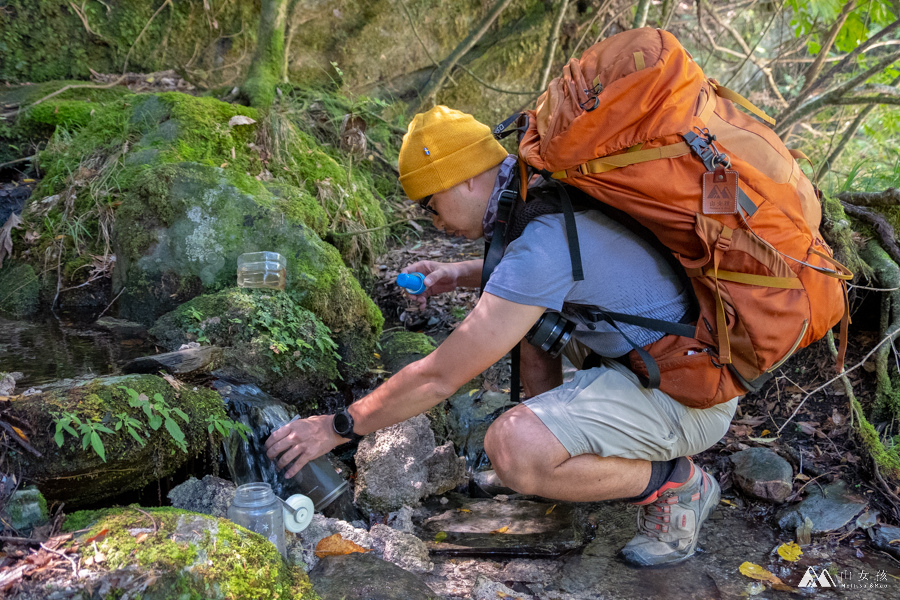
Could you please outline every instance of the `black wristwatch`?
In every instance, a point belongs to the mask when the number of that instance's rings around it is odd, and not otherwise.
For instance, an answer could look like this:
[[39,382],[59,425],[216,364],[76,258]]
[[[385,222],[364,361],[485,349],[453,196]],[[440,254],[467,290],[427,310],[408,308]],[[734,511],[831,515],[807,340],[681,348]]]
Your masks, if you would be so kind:
[[353,418],[347,409],[345,409],[333,415],[333,421],[332,426],[334,431],[340,436],[356,443],[364,437],[358,434],[353,431],[355,423]]

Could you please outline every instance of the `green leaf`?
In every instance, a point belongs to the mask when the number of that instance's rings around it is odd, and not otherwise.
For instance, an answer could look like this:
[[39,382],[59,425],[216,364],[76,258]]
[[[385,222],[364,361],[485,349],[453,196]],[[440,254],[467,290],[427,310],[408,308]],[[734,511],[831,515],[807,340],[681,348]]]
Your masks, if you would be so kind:
[[187,414],[185,413],[180,409],[176,407],[172,408],[172,412],[173,412],[182,419],[185,423],[189,423],[189,418]]
[[164,397],[159,393],[155,393],[153,397],[153,398],[157,403],[158,404],[167,405],[167,403]]
[[58,447],[62,447],[64,443],[64,438],[61,429],[57,429],[57,431],[55,435],[54,434],[54,439],[58,446]]
[[217,420],[214,423],[216,428],[223,437],[227,437],[228,435],[228,431],[227,431],[225,426],[221,421]]
[[90,433],[86,433],[82,438],[83,448],[85,451],[87,447],[90,442]]
[[165,425],[167,430],[176,442],[177,443],[184,442],[185,437],[184,434],[176,422],[170,418],[166,418],[165,421]]
[[105,454],[105,449],[99,435],[95,432],[92,432],[90,436],[90,441],[91,445],[94,450],[100,457],[106,463]]
[[104,425],[100,423],[98,423],[92,428],[96,431],[113,434],[114,432]]
[[159,429],[163,422],[163,418],[157,414],[151,414],[149,421],[149,425],[151,429],[155,431]]
[[134,429],[130,428],[126,429],[130,435],[139,443],[141,447],[144,447],[146,442],[142,439]]

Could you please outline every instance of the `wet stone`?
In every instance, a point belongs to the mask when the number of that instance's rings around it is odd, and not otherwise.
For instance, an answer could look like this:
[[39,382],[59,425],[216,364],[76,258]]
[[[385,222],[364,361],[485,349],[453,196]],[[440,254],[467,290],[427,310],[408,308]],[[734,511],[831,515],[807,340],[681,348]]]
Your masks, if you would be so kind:
[[743,492],[753,497],[773,503],[784,503],[792,491],[793,471],[791,465],[783,458],[770,449],[762,448],[749,448],[731,455],[730,459],[734,465],[733,477],[735,482]]
[[48,520],[47,506],[46,502],[37,488],[27,488],[16,491],[11,497],[3,508],[5,519],[11,527],[20,532],[27,533],[36,527],[46,524]]
[[429,559],[428,549],[423,541],[411,534],[395,530],[386,525],[376,524],[371,527],[369,532],[372,538],[374,549],[383,559],[393,563],[408,571],[415,573],[425,573],[433,571],[434,565]]
[[477,578],[472,593],[472,600],[494,600],[498,598],[515,598],[519,600],[531,600],[534,598],[529,594],[519,593],[500,582],[494,581],[482,575]]
[[138,358],[124,365],[122,371],[126,374],[153,374],[164,372],[175,375],[185,376],[208,372],[217,367],[222,360],[223,353],[222,349],[214,346],[203,346],[196,348],[192,348],[166,353]]
[[580,547],[583,543],[576,531],[574,520],[575,510],[574,505],[568,505],[517,499],[513,498],[501,503],[493,499],[465,500],[449,509],[427,519],[422,524],[421,538],[426,540],[432,555],[473,556],[538,557],[557,556]]
[[318,595],[324,600],[440,600],[440,597],[431,590],[420,577],[369,553],[355,553],[347,555],[324,557],[308,575]]
[[844,482],[836,481],[821,490],[817,487],[813,488],[807,498],[802,502],[783,511],[779,516],[778,524],[784,530],[794,531],[801,526],[807,517],[813,522],[812,533],[825,533],[839,529],[856,518],[867,506],[866,500],[848,491]]
[[142,324],[126,320],[109,317],[102,317],[94,323],[94,328],[104,331],[109,332],[113,337],[121,339],[136,338],[143,338],[147,336],[147,327]]
[[881,550],[885,551],[900,559],[900,527],[892,526],[882,524],[868,530],[870,536],[874,545]]
[[171,489],[168,494],[173,507],[217,517],[226,517],[227,510],[233,499],[236,487],[234,483],[208,474],[201,480],[191,477],[183,483]]

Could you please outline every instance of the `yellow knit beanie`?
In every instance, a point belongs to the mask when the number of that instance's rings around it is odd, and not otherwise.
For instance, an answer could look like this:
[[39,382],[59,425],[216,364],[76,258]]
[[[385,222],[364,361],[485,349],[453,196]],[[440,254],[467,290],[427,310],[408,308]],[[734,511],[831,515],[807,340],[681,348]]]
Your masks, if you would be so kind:
[[508,153],[493,137],[489,127],[477,121],[470,115],[442,106],[436,106],[427,112],[417,114],[413,119],[403,140],[399,155],[400,182],[407,196],[412,200],[417,200],[429,195],[446,190],[497,165],[505,159]]

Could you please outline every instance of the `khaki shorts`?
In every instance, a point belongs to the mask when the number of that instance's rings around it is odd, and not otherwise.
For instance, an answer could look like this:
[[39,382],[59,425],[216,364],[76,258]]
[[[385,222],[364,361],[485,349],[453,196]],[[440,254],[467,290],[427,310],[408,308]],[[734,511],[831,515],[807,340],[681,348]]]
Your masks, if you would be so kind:
[[[604,360],[602,366],[576,372],[572,380],[524,402],[550,430],[572,456],[591,453],[601,456],[663,461],[698,453],[712,446],[724,436],[736,410],[738,397],[708,409],[694,409],[685,406],[661,391],[642,388],[635,374],[617,361]],[[576,366],[580,366],[583,358],[569,351],[565,353]]]

